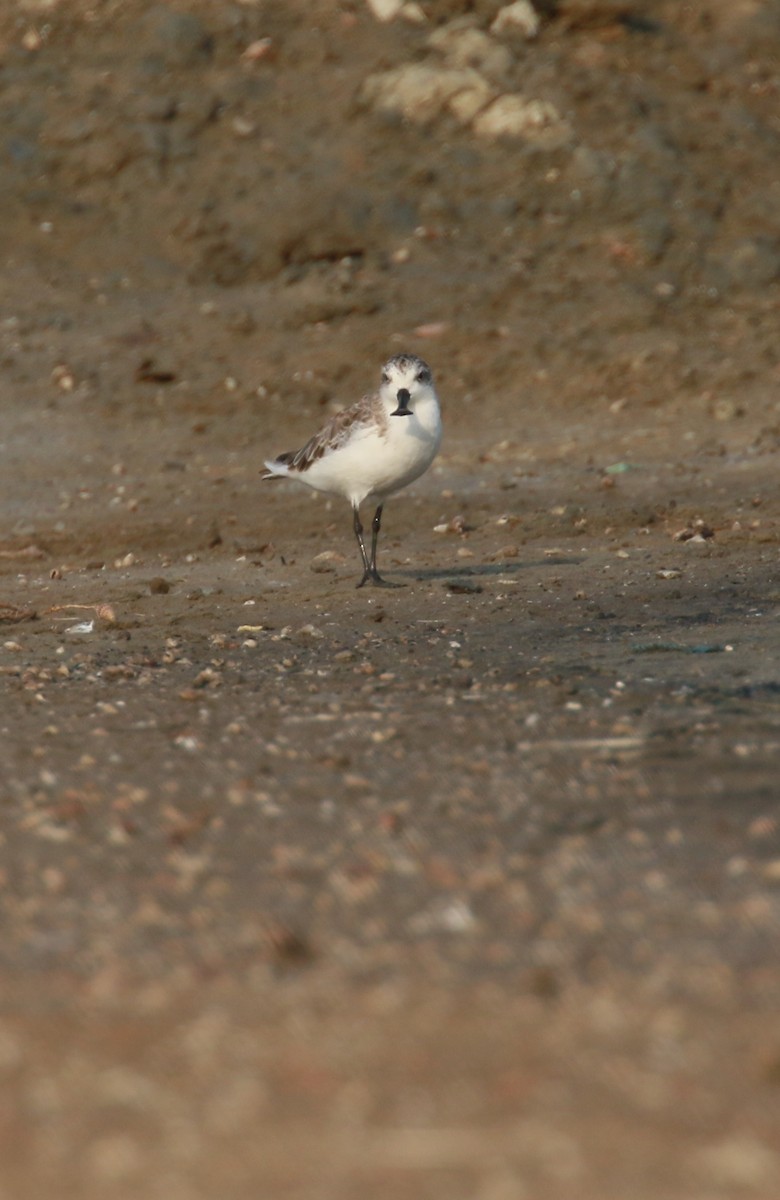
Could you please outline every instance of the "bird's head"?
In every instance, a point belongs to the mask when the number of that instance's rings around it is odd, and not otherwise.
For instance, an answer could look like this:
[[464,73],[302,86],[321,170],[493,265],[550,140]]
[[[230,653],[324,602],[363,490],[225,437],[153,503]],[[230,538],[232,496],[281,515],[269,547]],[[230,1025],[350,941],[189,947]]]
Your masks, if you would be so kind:
[[389,359],[383,366],[381,380],[381,390],[384,400],[396,406],[391,409],[391,415],[408,416],[412,414],[415,402],[433,393],[433,382],[431,369],[423,360],[413,354],[398,354]]

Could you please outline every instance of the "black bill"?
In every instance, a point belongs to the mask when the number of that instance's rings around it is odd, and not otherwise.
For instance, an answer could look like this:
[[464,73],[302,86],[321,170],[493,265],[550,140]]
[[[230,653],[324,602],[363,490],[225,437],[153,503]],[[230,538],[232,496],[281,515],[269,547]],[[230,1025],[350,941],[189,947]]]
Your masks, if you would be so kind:
[[392,412],[391,415],[411,415],[412,410],[408,407],[410,399],[410,393],[408,389],[403,388],[398,390],[397,395],[398,405],[397,409]]

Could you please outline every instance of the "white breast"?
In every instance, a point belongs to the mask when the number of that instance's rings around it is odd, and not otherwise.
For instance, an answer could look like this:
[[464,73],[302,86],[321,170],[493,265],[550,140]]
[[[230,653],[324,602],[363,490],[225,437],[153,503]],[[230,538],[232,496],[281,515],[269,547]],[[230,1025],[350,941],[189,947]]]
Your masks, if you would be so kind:
[[308,467],[302,480],[317,490],[341,495],[357,506],[370,497],[379,501],[406,486],[424,473],[433,461],[440,447],[442,431],[438,402],[433,394],[416,402],[414,410],[409,416],[389,417],[383,432],[375,425],[356,427],[354,434],[337,448],[329,451]]

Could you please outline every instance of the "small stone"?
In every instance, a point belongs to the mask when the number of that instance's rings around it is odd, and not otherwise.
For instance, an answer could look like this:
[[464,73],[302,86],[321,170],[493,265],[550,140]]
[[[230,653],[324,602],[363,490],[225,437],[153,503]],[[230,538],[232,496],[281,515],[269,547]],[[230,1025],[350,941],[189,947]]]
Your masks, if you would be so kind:
[[447,522],[438,524],[434,526],[434,532],[447,534],[452,533],[459,534],[463,534],[471,528],[467,525],[465,517],[461,514],[457,514]]
[[375,19],[383,23],[388,23],[395,19],[400,13],[404,5],[404,0],[367,0],[368,7]]
[[467,125],[471,123],[482,109],[495,98],[495,94],[483,84],[471,87],[459,92],[450,99],[448,107],[453,116],[463,125]]
[[256,133],[257,127],[255,123],[242,116],[237,116],[232,121],[231,126],[235,135],[241,138],[247,138]]
[[328,573],[335,572],[338,567],[344,564],[346,560],[344,556],[337,552],[328,550],[316,555],[312,560],[310,564],[310,569],[316,573]]
[[409,921],[410,932],[418,936],[422,936],[438,933],[463,934],[472,932],[477,928],[478,922],[469,904],[465,900],[455,899],[443,902],[435,902],[428,908],[414,915]]
[[498,98],[474,119],[473,128],[478,135],[493,140],[503,137],[518,138],[555,148],[570,140],[571,128],[554,105],[546,101],[526,98],[518,94],[507,94]]
[[715,537],[715,530],[704,522],[702,519],[698,519],[692,524],[682,529],[673,535],[673,540],[680,542],[689,542],[700,543]]
[[35,28],[29,27],[22,37],[22,45],[27,51],[32,52],[39,50],[43,43],[41,35]]
[[741,414],[742,411],[734,400],[729,398],[720,398],[713,403],[712,410],[712,414],[715,420],[722,421],[730,421]]
[[540,17],[529,0],[518,0],[499,10],[489,29],[493,34],[507,34],[518,33],[528,40],[532,40],[537,37],[540,27]]
[[75,381],[73,373],[67,365],[63,364],[59,364],[53,368],[51,375],[52,381],[58,385],[60,389],[66,392],[72,392],[75,386]]
[[272,39],[268,37],[264,37],[254,41],[248,45],[241,55],[242,59],[246,62],[257,62],[269,59],[272,55],[274,50]]
[[361,94],[363,101],[378,111],[402,116],[416,124],[425,125],[437,118],[455,98],[466,93],[471,93],[469,108],[473,110],[478,97],[486,104],[495,94],[480,73],[472,68],[437,67],[423,63],[412,63],[389,71],[371,75],[364,83]]
[[495,42],[489,35],[469,25],[464,27],[462,20],[454,20],[435,31],[429,38],[429,45],[444,57],[448,65],[457,68],[474,68],[488,76],[501,77],[512,67],[512,54],[508,48]]
[[446,333],[449,328],[449,323],[445,321],[437,321],[435,322],[429,322],[415,327],[414,332],[415,336],[422,338],[436,338]]

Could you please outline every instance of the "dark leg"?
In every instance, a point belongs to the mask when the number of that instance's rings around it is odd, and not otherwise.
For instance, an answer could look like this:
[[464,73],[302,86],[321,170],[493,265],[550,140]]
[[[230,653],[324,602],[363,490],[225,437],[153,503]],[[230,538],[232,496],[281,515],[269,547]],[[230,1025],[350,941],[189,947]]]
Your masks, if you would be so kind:
[[363,577],[357,586],[362,587],[366,582],[370,582],[375,586],[392,588],[400,587],[404,585],[388,582],[379,575],[376,563],[378,536],[380,531],[383,506],[379,505],[376,510],[372,523],[372,533],[371,556],[368,560],[362,537],[363,529],[359,519],[358,510],[354,509],[355,517],[355,531],[360,548],[364,567]]
[[377,563],[376,565],[378,536],[380,531],[383,506],[380,504],[377,508],[372,523],[372,535],[371,558],[370,565],[372,570],[375,575],[377,574]]
[[358,544],[364,568],[364,574],[362,580],[357,586],[362,586],[371,575],[371,569],[363,538],[363,527],[360,519],[358,506],[353,506],[353,528]]

